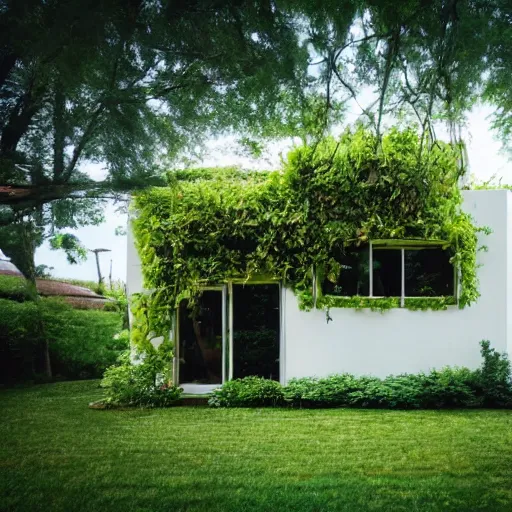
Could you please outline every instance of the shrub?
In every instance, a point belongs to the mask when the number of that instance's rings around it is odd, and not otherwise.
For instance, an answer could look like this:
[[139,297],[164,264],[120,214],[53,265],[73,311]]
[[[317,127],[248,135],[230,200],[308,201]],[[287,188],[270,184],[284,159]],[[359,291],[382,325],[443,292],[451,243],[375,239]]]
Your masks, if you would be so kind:
[[129,341],[126,334],[119,334],[122,322],[120,315],[116,313],[99,310],[89,310],[75,309],[59,299],[41,299],[41,311],[44,324],[44,334],[49,342],[53,373],[69,379],[101,377],[106,368],[115,363],[121,352],[129,348]]
[[294,407],[340,407],[349,406],[348,394],[359,390],[358,380],[353,376],[349,374],[342,374],[340,375],[335,375],[325,378],[307,378],[293,379],[289,381],[288,385],[284,387],[283,392],[284,400]]
[[119,366],[112,366],[107,369],[101,382],[101,386],[106,392],[104,403],[110,406],[130,406],[153,407],[163,407],[175,405],[181,396],[182,389],[169,383],[169,363],[156,352],[146,356],[140,364],[130,364],[128,353],[124,355]]
[[26,300],[29,296],[29,289],[27,283],[23,277],[16,276],[12,275],[0,275],[0,298],[16,300],[17,301],[22,301]]
[[251,376],[226,382],[222,387],[214,391],[208,403],[211,407],[275,407],[283,404],[283,389],[279,382],[258,377]]
[[439,371],[434,370],[427,374],[390,376],[384,379],[373,377],[356,377],[349,374],[335,375],[320,379],[310,378],[292,379],[284,389],[284,399],[293,407],[348,407],[371,408],[393,408],[404,409],[458,407],[474,406],[479,404],[472,387],[474,380],[474,372],[464,368],[446,368]]
[[475,382],[476,392],[480,397],[483,405],[487,407],[512,407],[512,373],[511,364],[507,354],[500,354],[494,349],[490,348],[490,342],[486,340],[481,342],[481,353],[483,358],[483,362],[481,368],[475,372]]
[[30,301],[20,302],[0,298],[0,383],[9,384],[21,380],[28,380],[34,377],[35,369],[35,357],[40,340],[36,322],[39,312],[35,303]]
[[453,368],[447,367],[440,370],[432,370],[430,373],[423,376],[424,382],[423,387],[418,396],[420,407],[425,408],[447,408],[472,407],[481,405],[475,393],[474,385],[475,381],[475,372],[465,368]]
[[422,407],[421,393],[424,391],[426,375],[421,373],[419,374],[406,374],[395,376],[388,376],[383,381],[386,391],[386,401],[379,404],[382,407],[401,409],[416,409]]
[[[324,378],[305,378],[293,379],[283,388],[276,388],[277,383],[253,377],[229,382],[216,391],[209,403],[213,406],[223,407],[278,405],[286,403],[293,407],[315,408],[338,407],[380,408],[400,409],[480,407],[512,407],[512,398],[511,365],[506,355],[497,353],[486,340],[480,345],[483,362],[480,369],[473,371],[466,368],[453,368],[449,367],[424,373],[389,376],[383,379],[372,377],[358,377],[348,374],[334,375]],[[261,398],[265,386],[275,387],[280,394],[278,399],[267,401]]]
[[368,408],[384,408],[391,407],[392,399],[391,401],[392,390],[386,381],[375,377],[362,377],[358,379],[354,378],[357,389],[348,392],[347,397],[347,405],[351,407]]
[[114,364],[120,353],[128,348],[129,344],[127,333],[116,336],[121,327],[122,320],[120,314],[98,310],[79,310],[56,298],[46,298],[36,302],[29,300],[22,302],[0,298],[0,382],[10,384],[18,381],[34,379],[42,367],[42,353],[43,341],[46,337],[49,343],[51,363],[54,375],[69,379],[99,377],[108,366]]

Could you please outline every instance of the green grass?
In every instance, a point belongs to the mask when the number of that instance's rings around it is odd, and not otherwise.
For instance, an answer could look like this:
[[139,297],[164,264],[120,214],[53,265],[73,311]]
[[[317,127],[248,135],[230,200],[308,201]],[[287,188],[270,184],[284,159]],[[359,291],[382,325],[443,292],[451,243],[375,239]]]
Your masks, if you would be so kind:
[[261,409],[239,410],[178,407],[162,410],[89,410],[88,402],[99,399],[101,394],[96,381],[60,383],[0,392],[0,510],[5,511],[186,511],[394,511],[512,511],[512,411],[452,411],[282,410]]

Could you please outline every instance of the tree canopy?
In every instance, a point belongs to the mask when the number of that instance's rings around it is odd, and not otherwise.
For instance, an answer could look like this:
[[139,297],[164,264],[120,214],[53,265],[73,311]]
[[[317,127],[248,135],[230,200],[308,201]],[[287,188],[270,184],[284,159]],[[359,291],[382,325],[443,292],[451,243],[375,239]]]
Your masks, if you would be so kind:
[[381,129],[385,114],[404,115],[414,120],[434,138],[434,120],[448,120],[452,140],[460,138],[458,131],[465,115],[479,99],[487,101],[495,106],[494,125],[506,140],[512,128],[511,108],[512,32],[512,4],[506,0],[407,0],[396,2],[385,0],[334,2],[326,0],[322,2],[307,2],[308,32],[312,47],[319,56],[320,75],[327,86],[327,96],[335,91],[357,101],[361,87],[369,87],[376,93],[375,101],[369,105],[361,105],[362,114],[378,134]]
[[[201,0],[182,2],[169,1],[125,0],[7,0],[0,2],[0,205],[0,224],[21,226],[19,231],[30,236],[31,251],[46,236],[53,235],[62,229],[99,221],[98,201],[112,194],[158,182],[160,168],[184,148],[197,144],[205,135],[231,129],[262,134],[284,133],[287,123],[282,121],[303,101],[307,66],[307,52],[302,49],[291,16],[262,2]],[[97,180],[84,173],[82,163],[98,162],[106,166],[106,173]],[[32,268],[34,263],[18,261],[21,266]]]
[[[31,223],[30,232],[37,233],[46,227],[50,234],[69,226],[100,219],[94,199],[160,182],[161,172],[181,151],[195,147],[204,137],[232,131],[253,145],[252,136],[275,138],[299,134],[303,139],[320,136],[341,120],[344,107],[352,102],[360,106],[362,122],[375,133],[376,151],[382,139],[381,134],[388,117],[416,124],[421,134],[420,149],[431,150],[439,121],[447,121],[453,142],[459,142],[465,114],[481,99],[495,106],[493,125],[506,144],[512,132],[512,6],[508,0],[209,0],[0,0],[0,224]],[[94,179],[84,172],[84,163],[101,163],[107,171]]]
[[[228,130],[270,136],[302,134],[339,119],[340,106],[350,100],[361,102],[360,92],[368,87],[376,94],[372,104],[360,104],[364,121],[379,134],[386,115],[413,117],[422,130],[434,138],[434,119],[448,119],[454,139],[458,138],[457,128],[466,112],[480,98],[495,104],[494,125],[506,140],[512,130],[511,97],[512,5],[506,0],[346,0],[342,2],[330,0],[191,0],[187,2],[138,0],[52,0],[3,0],[0,4],[0,184],[26,189],[0,191],[1,202],[16,205],[34,197],[39,204],[75,194],[75,190],[97,190],[99,185],[79,170],[84,161],[103,162],[108,171],[101,184],[121,190],[151,181],[158,165],[166,162],[184,148],[195,145],[202,136]],[[37,194],[26,191],[37,186]]]
[[[301,50],[290,16],[266,3],[233,0],[224,3],[205,0],[182,2],[119,1],[40,0],[4,1],[0,21],[1,44],[0,80],[0,182],[5,184],[38,188],[38,202],[45,202],[72,194],[77,189],[86,190],[99,188],[78,168],[82,161],[101,161],[108,167],[108,187],[122,189],[128,184],[145,183],[154,175],[157,162],[173,156],[185,146],[195,142],[207,131],[216,132],[229,127],[245,130],[272,129],[273,120],[282,119],[283,97],[302,92],[307,60],[306,52]],[[27,203],[27,195],[12,193],[1,198],[4,203]]]

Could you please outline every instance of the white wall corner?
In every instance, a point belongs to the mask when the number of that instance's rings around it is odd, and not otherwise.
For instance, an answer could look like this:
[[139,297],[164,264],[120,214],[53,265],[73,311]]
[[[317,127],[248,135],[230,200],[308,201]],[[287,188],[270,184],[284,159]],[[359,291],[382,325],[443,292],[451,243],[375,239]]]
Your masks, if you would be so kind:
[[506,277],[507,293],[506,308],[507,320],[506,349],[509,359],[512,360],[512,238],[511,234],[512,226],[512,192],[506,189],[507,203],[507,222],[506,229],[499,235],[506,238],[507,256],[507,270]]

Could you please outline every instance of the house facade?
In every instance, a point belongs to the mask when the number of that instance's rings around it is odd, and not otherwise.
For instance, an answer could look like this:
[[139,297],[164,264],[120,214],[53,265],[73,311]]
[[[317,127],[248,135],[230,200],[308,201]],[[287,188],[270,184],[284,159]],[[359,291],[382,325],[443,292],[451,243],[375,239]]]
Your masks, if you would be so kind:
[[[357,291],[347,271],[348,281],[323,289],[323,293],[341,295],[345,289],[367,297],[369,304],[383,295],[396,298],[396,306],[384,311],[351,307],[312,308],[308,311],[301,310],[298,296],[284,282],[277,280],[232,280],[205,287],[201,298],[199,318],[191,319],[185,304],[173,312],[173,325],[170,335],[175,344],[174,379],[187,392],[208,392],[229,379],[251,375],[261,375],[285,383],[293,378],[346,373],[384,377],[390,374],[413,373],[449,366],[478,367],[481,362],[479,341],[489,339],[493,347],[512,356],[512,193],[507,190],[474,190],[463,192],[463,210],[471,215],[476,225],[489,227],[490,234],[479,233],[480,250],[477,257],[480,298],[475,303],[462,309],[457,306],[457,272],[443,255],[442,241],[435,245],[394,241],[389,247],[385,240],[370,241],[364,257],[373,269],[366,281],[358,279]],[[440,310],[414,310],[404,307],[408,298],[420,293],[414,282],[430,283],[429,294],[453,295],[453,303]],[[129,295],[143,291],[141,263],[129,229],[128,247],[127,289]],[[355,264],[351,263],[344,266],[354,272]],[[162,339],[156,338],[152,341],[156,346]]]

